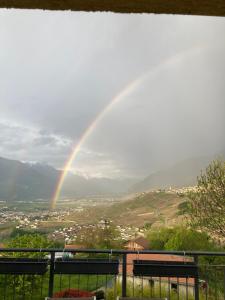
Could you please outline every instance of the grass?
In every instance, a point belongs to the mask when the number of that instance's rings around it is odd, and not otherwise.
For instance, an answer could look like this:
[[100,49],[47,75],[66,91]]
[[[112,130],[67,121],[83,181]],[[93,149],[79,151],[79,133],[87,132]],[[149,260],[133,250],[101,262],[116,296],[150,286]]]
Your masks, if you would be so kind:
[[[71,288],[76,289],[90,291],[95,291],[101,288],[105,293],[105,299],[110,300],[115,300],[117,296],[121,296],[122,292],[121,279],[108,275],[109,276],[101,275],[55,275],[54,280],[54,293],[62,290]],[[49,272],[42,277],[35,276],[35,279],[38,280],[38,287],[35,288],[35,285],[33,281],[32,296],[30,291],[32,282],[32,278],[31,276],[28,282],[24,284],[22,280],[16,285],[14,284],[15,276],[8,276],[7,282],[5,274],[0,276],[0,300],[41,300],[48,295],[48,288]],[[154,286],[148,285],[139,279],[135,282],[130,279],[127,283],[127,297],[145,298],[166,297],[170,300],[178,300],[178,293],[170,288],[168,288],[167,282],[161,285],[161,289],[158,283],[155,283]],[[224,296],[218,292],[216,298],[214,289],[212,289],[207,299],[210,300],[220,300],[224,299]],[[179,295],[179,299],[186,299],[186,290],[180,290]],[[204,300],[207,298],[201,289],[200,292],[200,300]],[[188,300],[195,300],[189,289],[188,296]],[[13,296],[14,290],[16,297]],[[19,277],[22,279],[22,276],[16,276]]]
[[[174,300],[181,299],[179,300],[187,299],[186,296],[186,292],[179,291],[179,297],[178,294],[175,290],[169,289],[168,288],[167,284],[163,285],[163,283],[160,289],[159,285],[153,287],[149,286],[144,286],[140,284],[133,285],[133,283],[129,282],[127,284],[127,297],[143,298],[147,298],[150,300],[151,298],[158,297],[166,298],[169,300]],[[116,287],[107,290],[106,295],[106,299],[109,300],[113,300],[117,299],[115,295],[121,296],[122,294],[122,290],[121,283],[117,281]],[[217,295],[217,298],[215,298],[215,292],[210,295],[209,293],[207,299],[205,294],[201,291],[200,290],[200,295],[199,300],[206,300],[204,299],[213,300],[224,300],[224,296],[223,294]],[[194,300],[194,296],[189,293],[188,294],[188,300]]]
[[[42,300],[48,296],[49,278],[49,272],[43,276],[29,276],[27,275],[23,277],[22,275],[18,276],[6,275],[8,276],[2,275],[0,277],[0,300],[20,300],[26,300],[31,299],[32,294],[32,300]],[[102,287],[106,288],[108,284],[112,279],[111,275],[106,276],[104,275],[54,275],[54,293],[62,290],[71,288],[76,289],[90,291],[95,291]],[[13,296],[15,293],[15,297]]]

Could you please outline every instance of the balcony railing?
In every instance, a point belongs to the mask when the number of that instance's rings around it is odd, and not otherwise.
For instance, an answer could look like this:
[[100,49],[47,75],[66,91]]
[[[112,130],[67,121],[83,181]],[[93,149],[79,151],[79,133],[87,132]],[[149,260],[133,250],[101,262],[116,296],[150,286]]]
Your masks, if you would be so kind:
[[121,297],[157,299],[204,300],[225,300],[225,253],[219,252],[207,252],[153,251],[148,250],[142,251],[79,249],[12,249],[0,248],[0,300],[24,300],[28,299],[37,300],[42,300],[53,295],[71,293],[78,297],[90,295],[96,295],[96,299],[103,299],[112,300]]

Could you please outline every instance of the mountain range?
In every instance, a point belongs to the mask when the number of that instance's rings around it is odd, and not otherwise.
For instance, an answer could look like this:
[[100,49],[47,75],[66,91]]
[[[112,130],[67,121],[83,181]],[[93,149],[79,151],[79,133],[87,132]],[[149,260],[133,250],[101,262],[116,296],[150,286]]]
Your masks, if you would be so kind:
[[[133,179],[87,178],[72,173],[68,174],[62,188],[61,196],[70,198],[90,196],[118,196],[152,190],[162,188],[192,186],[196,184],[197,177],[216,156],[209,157],[198,157],[188,159],[154,173],[141,180],[138,182]],[[13,201],[21,200],[50,199],[53,195],[62,171],[56,169],[48,165],[37,163],[27,163],[0,157],[0,200]],[[224,152],[219,157],[225,157]]]
[[[50,199],[53,195],[62,172],[48,165],[37,163],[26,163],[14,160],[3,158],[0,157],[0,200],[12,201],[21,200]],[[70,173],[67,177],[64,183],[61,195],[68,198],[87,196],[111,196],[125,193],[134,182],[132,179],[123,179],[95,178],[87,178]]]
[[141,192],[153,190],[158,189],[178,188],[186,186],[192,186],[196,185],[197,181],[197,176],[199,176],[205,169],[210,163],[214,158],[215,160],[217,156],[213,157],[200,157],[190,158],[177,163],[167,168],[163,169],[148,176],[141,181],[135,184],[130,188],[130,192]]

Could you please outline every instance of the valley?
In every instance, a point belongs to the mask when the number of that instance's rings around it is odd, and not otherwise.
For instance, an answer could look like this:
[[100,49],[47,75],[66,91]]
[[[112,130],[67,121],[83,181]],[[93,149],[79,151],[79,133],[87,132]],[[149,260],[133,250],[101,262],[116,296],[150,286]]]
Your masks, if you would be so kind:
[[172,226],[183,222],[183,216],[178,214],[179,208],[179,204],[183,203],[186,199],[180,190],[156,191],[139,194],[129,199],[113,198],[82,198],[73,200],[69,199],[62,200],[57,203],[57,208],[49,211],[47,202],[39,201],[31,201],[25,204],[18,202],[11,203],[7,207],[6,203],[1,202],[0,209],[0,235],[1,239],[7,238],[15,229],[24,231],[42,233],[48,234],[50,238],[63,241],[72,240],[76,238],[78,232],[84,228],[90,227],[106,222],[110,222],[118,228],[125,238],[131,237],[135,232],[139,233],[150,227]]

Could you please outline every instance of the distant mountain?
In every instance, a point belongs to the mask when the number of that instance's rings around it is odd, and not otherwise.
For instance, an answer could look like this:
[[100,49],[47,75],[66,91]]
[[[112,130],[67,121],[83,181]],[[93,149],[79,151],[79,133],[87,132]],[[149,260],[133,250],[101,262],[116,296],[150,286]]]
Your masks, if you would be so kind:
[[91,196],[95,195],[104,196],[114,196],[123,194],[128,192],[130,186],[134,184],[135,181],[131,179],[123,179],[97,178],[87,178],[77,175],[69,174],[67,177],[63,186],[62,193],[63,195],[68,197],[79,196]]
[[19,161],[0,158],[0,199],[5,200],[31,200],[41,198],[47,199],[51,196],[55,188],[55,186],[60,175],[60,172],[51,167],[46,165],[36,164],[23,163]]
[[[19,161],[6,159],[7,158],[0,158],[0,200],[12,201],[19,200],[50,199],[55,191],[56,186],[61,174],[61,171],[57,170],[50,166],[38,163],[24,163]],[[84,177],[72,174],[68,174],[62,189],[62,196],[66,197],[95,196],[111,196],[127,192],[129,186],[135,182],[131,180],[117,180],[105,178],[92,178],[88,179]]]
[[[196,179],[200,172],[216,157],[199,157],[186,160],[178,163],[166,169],[154,173],[137,183],[132,179],[127,179],[91,178],[87,178],[70,173],[67,176],[62,189],[61,196],[70,198],[90,196],[120,196],[126,194],[152,190],[153,189],[163,188],[188,186],[196,184]],[[28,163],[4,158],[0,158],[0,200],[12,201],[19,200],[24,200],[24,201],[40,199],[48,199],[52,198],[62,171],[60,171],[48,165],[37,163]],[[225,155],[220,155],[224,157]]]
[[[163,189],[171,187],[177,187],[192,186],[197,183],[197,176],[200,175],[201,171],[205,169],[213,159],[215,159],[217,156],[213,157],[200,157],[192,158],[185,160],[173,165],[166,169],[161,170],[148,176],[143,180],[135,184],[130,188],[130,192],[141,192],[148,191],[161,188]],[[220,153],[220,157],[224,157],[224,155]]]

